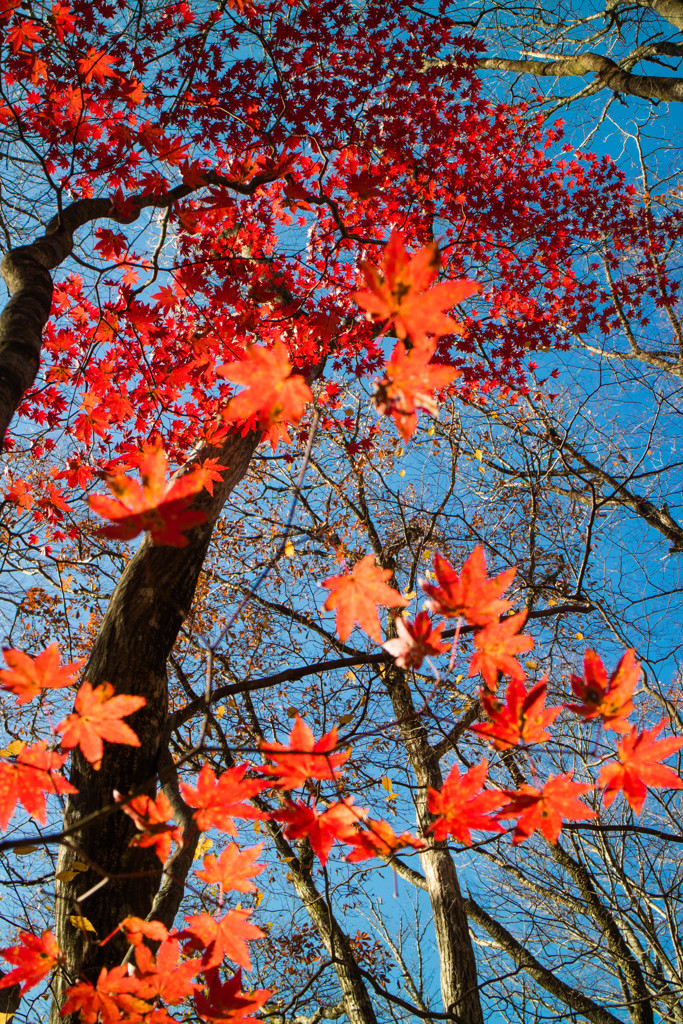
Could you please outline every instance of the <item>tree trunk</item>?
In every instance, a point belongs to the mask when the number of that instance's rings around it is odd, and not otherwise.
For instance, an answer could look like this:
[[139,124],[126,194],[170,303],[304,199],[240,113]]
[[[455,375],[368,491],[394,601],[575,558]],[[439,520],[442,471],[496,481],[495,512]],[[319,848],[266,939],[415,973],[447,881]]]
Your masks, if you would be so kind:
[[[261,436],[252,432],[243,437],[233,433],[219,449],[204,447],[183,471],[211,456],[227,467],[222,481],[214,485],[214,495],[203,490],[192,505],[207,513],[208,520],[190,532],[187,547],[153,546],[147,536],[128,564],[112,596],[83,676],[94,685],[109,681],[117,693],[145,696],[146,706],[128,719],[140,741],[140,747],[106,745],[101,768],[97,771],[76,750],[73,757],[71,780],[79,792],[68,801],[63,824],[68,830],[91,816],[93,820],[70,834],[60,849],[58,872],[71,871],[75,861],[81,860],[90,869],[58,882],[56,900],[56,937],[67,958],[66,970],[56,981],[51,1020],[59,1021],[59,1006],[64,986],[83,976],[95,982],[101,968],[120,964],[128,945],[120,934],[102,947],[96,943],[111,934],[125,915],[148,916],[161,880],[161,865],[154,852],[132,848],[128,845],[136,830],[132,820],[119,809],[103,815],[96,813],[112,804],[112,791],[128,792],[142,786],[153,796],[160,761],[166,755],[167,686],[166,663],[181,625],[188,614],[215,523],[228,496],[244,475]],[[94,933],[72,924],[75,916],[85,917],[95,929]],[[78,900],[98,883],[102,883],[93,894]]]

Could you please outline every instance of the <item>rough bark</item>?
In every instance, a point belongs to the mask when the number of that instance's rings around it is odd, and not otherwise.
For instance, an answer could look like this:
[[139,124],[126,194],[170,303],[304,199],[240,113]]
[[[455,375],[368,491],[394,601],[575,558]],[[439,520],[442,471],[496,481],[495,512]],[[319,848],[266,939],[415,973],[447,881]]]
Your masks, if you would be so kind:
[[336,920],[331,907],[314,883],[311,874],[294,854],[295,852],[283,837],[278,824],[269,821],[266,825],[280,855],[287,858],[289,874],[298,896],[313,922],[332,961],[342,993],[343,1008],[351,1024],[378,1024],[371,998],[347,935]]
[[[108,937],[122,918],[131,913],[144,918],[150,911],[161,880],[161,866],[153,853],[127,847],[136,830],[131,819],[120,810],[98,817],[97,812],[111,803],[113,789],[125,793],[146,784],[148,793],[154,793],[156,776],[166,753],[167,684],[166,662],[182,623],[188,613],[216,520],[229,494],[244,475],[260,438],[252,432],[243,437],[232,433],[220,450],[206,448],[196,458],[216,457],[228,468],[221,483],[215,485],[213,497],[203,490],[193,505],[207,513],[208,521],[194,529],[185,548],[155,547],[146,538],[127,566],[113,594],[83,675],[94,685],[109,681],[117,692],[145,696],[146,706],[128,720],[140,739],[140,747],[107,746],[99,772],[76,752],[70,779],[80,792],[67,802],[64,824],[68,829],[92,814],[95,820],[70,835],[60,850],[58,871],[69,871],[77,859],[88,865],[89,871],[78,871],[73,879],[58,882],[56,904],[56,936],[67,957],[66,976],[95,979],[100,969],[120,962],[128,946],[116,937],[102,948],[93,940]],[[95,935],[72,925],[70,917],[81,914],[95,927]],[[58,1000],[65,979],[62,975],[53,1007],[53,1020],[58,1020]],[[105,882],[91,897],[77,901],[98,882]]]
[[[460,888],[454,863],[445,843],[430,840],[430,846],[420,855],[433,916],[433,924],[439,959],[441,992],[444,1010],[453,1014],[454,1020],[467,1024],[483,1024],[483,1015],[478,989],[476,961],[470,936],[464,900]],[[427,787],[440,789],[443,783],[437,754],[428,741],[425,729],[416,712],[401,671],[392,665],[386,669],[385,680],[396,718],[400,725],[403,740],[416,776],[417,789],[416,798],[418,821],[423,831],[427,829],[431,819],[426,806]]]

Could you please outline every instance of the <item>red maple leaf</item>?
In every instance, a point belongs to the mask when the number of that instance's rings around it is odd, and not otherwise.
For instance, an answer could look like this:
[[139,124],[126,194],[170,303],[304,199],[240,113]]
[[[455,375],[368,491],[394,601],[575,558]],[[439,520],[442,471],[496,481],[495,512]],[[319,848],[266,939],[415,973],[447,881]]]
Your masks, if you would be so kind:
[[201,961],[197,959],[179,961],[179,940],[172,938],[162,942],[155,956],[151,949],[143,943],[136,945],[135,949],[136,971],[134,976],[137,983],[135,989],[136,995],[145,1000],[154,1000],[158,998],[171,1005],[181,1003],[201,986],[191,981],[201,969]]
[[205,969],[218,966],[226,956],[240,966],[251,970],[251,962],[246,941],[263,937],[264,933],[257,927],[246,921],[253,911],[240,908],[228,911],[222,918],[218,919],[207,913],[185,917],[189,927],[178,933],[178,938],[189,938],[190,942],[185,947],[186,952],[204,948],[202,963]]
[[86,659],[82,659],[64,665],[60,665],[60,655],[57,643],[53,643],[34,658],[19,650],[7,649],[3,651],[5,661],[10,668],[0,670],[0,687],[17,695],[16,705],[21,705],[28,702],[46,689],[56,689],[73,685]]
[[278,435],[289,443],[285,422],[299,423],[306,405],[313,399],[312,392],[303,377],[293,373],[285,344],[276,340],[271,348],[248,346],[244,360],[216,368],[216,373],[236,383],[246,385],[245,390],[231,399],[228,409],[228,418],[234,421],[242,421],[256,415],[261,430],[273,431],[273,449],[277,446]]
[[381,642],[381,630],[377,607],[404,607],[408,602],[400,593],[386,584],[392,573],[389,569],[382,569],[377,566],[372,555],[365,555],[354,567],[351,573],[329,578],[321,584],[332,592],[322,606],[327,610],[336,610],[336,627],[340,640],[346,641],[356,621],[377,643]]
[[205,764],[198,775],[196,788],[181,782],[182,795],[189,805],[198,809],[193,816],[198,828],[203,831],[214,827],[236,837],[237,833],[232,818],[263,819],[264,814],[244,802],[264,789],[268,785],[264,780],[244,779],[248,766],[244,764],[228,769],[217,778],[209,765]]
[[335,841],[348,842],[356,833],[356,826],[365,816],[367,811],[353,806],[353,798],[345,798],[320,813],[314,808],[299,802],[287,804],[284,810],[278,811],[275,815],[276,820],[286,823],[285,835],[293,840],[307,836],[315,853],[319,858],[322,866],[326,864],[332,846]]
[[18,944],[0,950],[4,959],[10,963],[17,965],[0,979],[0,989],[10,987],[16,984],[21,984],[20,994],[23,995],[26,991],[40,982],[59,964],[64,962],[64,955],[61,951],[54,936],[50,930],[44,930],[40,937],[21,931]]
[[202,490],[204,483],[200,470],[185,474],[166,486],[168,463],[160,444],[146,447],[140,462],[141,484],[123,474],[114,475],[107,482],[115,497],[111,498],[101,495],[93,495],[88,498],[89,505],[95,513],[113,521],[114,525],[101,528],[99,532],[104,536],[115,539],[130,540],[142,531],[150,531],[153,543],[179,547],[187,545],[188,541],[185,532],[195,526],[206,521],[206,514],[202,511],[188,507],[195,494]]
[[256,887],[249,879],[265,870],[265,865],[255,863],[263,848],[263,843],[253,846],[241,851],[235,843],[230,843],[221,853],[218,858],[211,854],[205,855],[203,861],[203,869],[196,872],[197,876],[210,884],[219,883],[221,893],[230,890],[234,890],[247,893],[255,891]]
[[272,994],[271,990],[259,989],[247,994],[241,991],[242,978],[240,968],[232,978],[222,984],[219,973],[216,969],[207,969],[205,973],[208,997],[199,991],[195,996],[195,1006],[199,1015],[213,1024],[248,1024],[262,1018],[254,1018],[251,1014],[261,1008]]
[[143,794],[128,799],[114,789],[114,799],[121,804],[121,808],[133,821],[142,834],[134,837],[130,842],[130,846],[145,848],[153,847],[160,860],[165,863],[170,854],[173,841],[180,846],[182,842],[182,830],[172,823],[173,812],[169,800],[163,792],[159,792],[155,798]]
[[79,689],[72,713],[57,726],[56,732],[62,733],[61,747],[67,749],[79,746],[84,757],[91,762],[96,770],[100,769],[103,753],[103,741],[134,746],[141,745],[134,731],[120,720],[147,704],[144,697],[128,695],[114,695],[114,687],[107,682],[94,688],[86,680]]
[[419,585],[430,598],[429,607],[432,612],[447,617],[463,617],[473,625],[485,625],[496,620],[511,607],[511,602],[499,598],[512,583],[516,570],[511,568],[490,579],[486,578],[486,562],[483,546],[477,545],[463,565],[459,575],[445,558],[436,552],[434,563],[434,570],[437,580],[437,586],[421,580]]
[[497,814],[500,819],[518,818],[514,829],[513,844],[518,844],[524,841],[538,829],[551,843],[556,843],[564,820],[583,820],[595,818],[597,813],[576,798],[594,789],[593,785],[572,782],[573,771],[552,778],[540,789],[524,783],[517,791],[508,791],[507,795],[510,799]]
[[311,728],[297,715],[294,725],[290,733],[288,746],[272,743],[261,743],[260,750],[271,760],[276,762],[275,766],[264,766],[262,772],[273,777],[273,785],[283,789],[292,789],[303,785],[308,778],[325,779],[334,779],[339,777],[340,773],[337,769],[348,759],[350,751],[345,751],[335,754],[331,753],[337,745],[337,732],[336,727],[315,742]]
[[569,709],[583,716],[584,721],[600,718],[605,729],[626,734],[632,727],[627,719],[633,710],[632,695],[641,673],[640,663],[635,659],[634,649],[628,649],[621,658],[615,670],[608,680],[604,664],[595,651],[588,649],[584,656],[584,678],[572,674],[571,678],[572,690],[581,703],[564,705]]
[[145,937],[157,942],[163,942],[168,936],[168,931],[165,925],[159,921],[147,921],[135,916],[128,916],[121,921],[119,925],[119,929],[124,932],[127,939],[130,944],[136,946],[143,942]]
[[640,812],[647,795],[647,788],[683,789],[683,782],[678,774],[660,762],[683,747],[683,739],[669,737],[659,740],[655,740],[668,721],[663,718],[653,729],[640,732],[633,726],[629,735],[620,741],[617,750],[619,760],[605,764],[599,775],[599,785],[604,788],[604,802],[606,807],[610,806],[619,791],[623,791],[627,801],[636,813]]
[[397,834],[386,821],[371,819],[366,819],[363,829],[355,832],[346,837],[345,842],[353,846],[353,850],[344,857],[347,862],[356,862],[375,857],[390,858],[395,852],[408,846],[414,849],[424,849],[425,842],[408,832]]
[[480,290],[480,286],[465,279],[438,284],[430,288],[438,270],[439,252],[435,244],[427,245],[409,257],[404,245],[404,236],[395,230],[385,246],[383,267],[379,270],[367,261],[360,266],[368,290],[352,293],[352,298],[368,312],[368,319],[379,321],[392,320],[398,339],[410,338],[416,344],[427,342],[426,335],[462,334],[463,329],[459,323],[444,314],[443,310],[452,307]]
[[459,841],[468,846],[472,843],[471,830],[502,832],[502,828],[489,812],[499,807],[505,800],[505,794],[499,789],[483,790],[488,774],[488,765],[485,759],[461,776],[457,765],[453,767],[440,790],[427,788],[427,808],[437,819],[429,828],[437,841],[445,840],[451,834]]
[[486,683],[492,690],[496,689],[498,682],[498,672],[509,675],[513,678],[522,680],[526,677],[524,671],[513,655],[532,649],[535,641],[531,636],[517,633],[526,620],[527,612],[523,611],[505,619],[500,623],[492,622],[476,633],[474,637],[474,643],[477,650],[472,657],[469,669],[469,676],[481,673]]
[[491,721],[487,723],[481,723],[471,727],[471,731],[491,740],[495,749],[503,750],[523,744],[543,743],[550,738],[550,734],[544,730],[556,719],[562,707],[544,708],[547,692],[547,677],[545,677],[527,692],[522,679],[513,679],[508,686],[505,705],[489,690],[482,690],[481,697],[482,705]]
[[383,644],[383,649],[393,657],[397,666],[404,668],[419,668],[424,658],[430,656],[437,656],[449,650],[452,645],[442,642],[441,635],[445,624],[440,624],[435,627],[427,612],[421,611],[412,622],[402,617],[397,617],[395,623],[398,636]]
[[17,22],[5,32],[5,36],[11,47],[14,54],[25,48],[29,50],[33,49],[34,43],[41,41],[42,33],[42,28],[34,22],[22,19]]
[[42,825],[46,824],[46,811],[45,792],[59,795],[78,792],[62,775],[56,774],[56,770],[62,767],[67,756],[48,750],[45,742],[41,741],[20,751],[16,761],[0,763],[0,828],[5,830],[18,801],[22,803],[28,813]]
[[85,83],[88,83],[93,80],[103,85],[106,77],[118,77],[117,73],[111,68],[117,61],[116,57],[110,56],[105,53],[94,48],[90,48],[87,52],[87,55],[78,61],[79,70],[84,76]]
[[88,981],[81,982],[67,989],[65,999],[60,1012],[64,1017],[69,1013],[79,1012],[81,1024],[118,1024],[123,1020],[135,1021],[142,1020],[141,1015],[148,1014],[152,1007],[136,994],[137,981],[124,965],[115,967],[110,970],[102,967],[96,985]]
[[445,365],[430,363],[432,351],[423,347],[406,350],[404,343],[399,340],[386,367],[385,378],[376,385],[374,399],[375,405],[381,414],[391,416],[403,438],[407,440],[414,434],[417,424],[417,409],[423,409],[434,417],[438,417],[438,408],[433,394],[445,387],[460,373],[457,369]]

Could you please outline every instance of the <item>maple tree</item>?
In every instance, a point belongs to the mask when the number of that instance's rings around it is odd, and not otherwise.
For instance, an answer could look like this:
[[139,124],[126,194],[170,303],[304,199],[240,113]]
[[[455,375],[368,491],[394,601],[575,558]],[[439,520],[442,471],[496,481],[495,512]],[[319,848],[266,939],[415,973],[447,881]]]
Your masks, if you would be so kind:
[[[30,921],[6,944],[3,988],[27,990],[52,974],[52,1020],[159,1022],[177,1019],[240,1020],[275,1012],[288,1021],[313,996],[328,1016],[369,1024],[392,1011],[480,1023],[493,981],[470,936],[469,918],[557,1009],[614,1024],[614,996],[588,996],[566,966],[462,893],[457,858],[490,855],[513,873],[517,847],[547,853],[574,882],[598,948],[606,942],[623,984],[621,1002],[636,1024],[647,1024],[674,989],[644,968],[591,879],[589,861],[564,849],[582,823],[609,828],[616,808],[668,807],[681,783],[672,761],[682,741],[659,735],[640,692],[637,656],[629,649],[610,678],[592,648],[569,688],[533,679],[534,620],[563,622],[558,602],[535,608],[539,552],[510,558],[472,529],[457,540],[438,523],[455,521],[457,451],[470,443],[473,461],[524,487],[529,464],[498,457],[505,422],[554,453],[544,481],[594,505],[569,611],[584,614],[586,567],[599,511],[619,499],[676,543],[681,540],[669,513],[595,465],[558,425],[549,380],[539,379],[532,351],[567,352],[569,337],[623,331],[633,351],[655,304],[675,329],[676,287],[665,262],[681,237],[680,211],[658,213],[609,159],[563,149],[562,132],[522,105],[486,101],[480,92],[478,44],[447,13],[381,5],[179,2],[166,5],[4,4],[0,16],[4,50],[0,136],[32,170],[10,181],[3,274],[13,295],[0,317],[0,424],[5,443],[4,511],[11,564],[39,565],[50,587],[22,593],[0,682],[10,702],[0,781],[0,823],[6,831],[21,806],[38,822],[38,850],[57,851],[54,932]],[[394,966],[349,923],[359,896],[384,865],[427,895],[444,1010],[433,1011],[389,936]],[[295,893],[317,937],[317,953],[292,952],[287,969],[274,968],[305,932],[278,935],[258,911],[277,877]],[[390,482],[400,450],[393,429],[427,464],[446,453],[446,500],[414,504],[415,480]],[[491,457],[456,426],[466,410],[489,419]],[[35,833],[24,830],[2,847],[20,854]],[[538,485],[527,514],[536,540]],[[36,209],[48,224],[44,236],[34,230]],[[548,684],[559,706],[544,709]]]

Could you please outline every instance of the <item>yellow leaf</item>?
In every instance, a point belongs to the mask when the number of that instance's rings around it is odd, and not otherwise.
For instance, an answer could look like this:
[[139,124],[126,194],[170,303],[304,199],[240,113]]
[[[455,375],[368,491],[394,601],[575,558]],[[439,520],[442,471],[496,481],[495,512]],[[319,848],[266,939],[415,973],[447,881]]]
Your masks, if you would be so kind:
[[203,835],[198,842],[193,860],[199,860],[213,845],[213,841],[207,835]]
[[18,740],[12,740],[6,748],[0,751],[0,756],[11,756],[18,755],[24,748],[26,744],[22,741]]
[[14,853],[19,856],[26,856],[32,853],[37,851],[40,847],[34,845],[28,844],[24,844],[26,845],[19,846],[14,849]]
[[255,907],[259,907],[263,899],[264,895],[263,891],[257,890],[254,896],[254,901]]
[[387,776],[383,776],[381,782],[382,780],[382,785],[385,790],[390,793],[393,791],[393,784],[391,779]]
[[55,873],[55,878],[60,881],[68,882],[72,880],[78,875],[78,872],[74,870],[63,870]]
[[288,540],[285,545],[284,549],[284,553],[287,558],[292,558],[295,554],[295,548],[292,542]]
[[215,716],[220,719],[225,715],[227,710],[225,706],[221,705],[216,708],[214,712]]
[[527,668],[532,670],[537,668],[537,662],[533,660],[529,660],[524,663]]
[[434,436],[435,431],[434,427],[430,427],[428,430],[428,435],[432,436],[433,434]]
[[476,449],[474,455],[475,453],[475,457],[478,461],[482,461],[483,457],[483,453],[481,449]]
[[400,470],[399,475],[402,479],[405,475],[405,470],[401,469],[403,470]]
[[72,870],[79,872],[89,871],[89,866],[80,861],[77,860],[72,863]]
[[78,915],[71,915],[69,919],[71,924],[76,928],[78,928],[83,931],[95,933],[96,935],[96,930],[90,921],[85,917]]
[[584,639],[584,637],[583,633],[579,632],[578,631],[575,635],[575,638],[580,641]]

